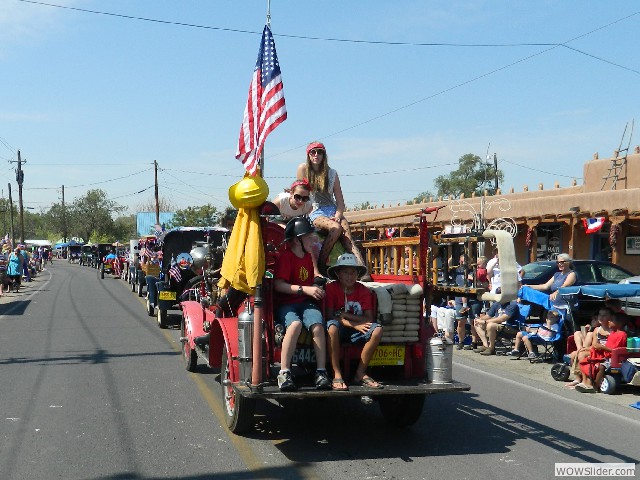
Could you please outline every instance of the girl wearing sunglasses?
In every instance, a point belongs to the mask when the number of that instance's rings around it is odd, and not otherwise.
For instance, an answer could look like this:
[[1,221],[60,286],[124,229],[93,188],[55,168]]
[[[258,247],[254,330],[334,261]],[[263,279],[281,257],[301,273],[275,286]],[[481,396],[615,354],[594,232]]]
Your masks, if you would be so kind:
[[279,194],[273,199],[273,203],[279,208],[281,215],[285,221],[298,216],[311,214],[312,206],[310,202],[310,194],[311,188],[307,179],[301,179],[293,182],[290,188]]
[[362,255],[352,240],[349,224],[344,217],[345,204],[337,171],[329,167],[325,146],[320,142],[311,142],[306,149],[306,161],[298,166],[296,177],[300,180],[308,178],[311,189],[311,198],[313,210],[310,214],[310,218],[315,227],[326,232],[326,237],[319,254],[318,265],[321,271],[325,274],[329,257],[335,243],[340,240],[346,251],[353,254],[360,265],[365,266]]

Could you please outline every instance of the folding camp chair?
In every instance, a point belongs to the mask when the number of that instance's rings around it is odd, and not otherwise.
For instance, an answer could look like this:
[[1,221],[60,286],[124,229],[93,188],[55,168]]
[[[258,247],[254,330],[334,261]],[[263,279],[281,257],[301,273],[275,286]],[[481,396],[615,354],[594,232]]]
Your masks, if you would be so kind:
[[[559,315],[558,326],[558,330],[551,338],[547,339],[542,337],[537,334],[529,335],[528,338],[534,346],[540,346],[545,350],[535,358],[530,359],[530,363],[537,363],[549,360],[557,361],[562,357],[556,345],[563,337],[564,323],[567,316],[567,310],[561,308],[557,308]],[[540,328],[543,324],[532,324],[527,327],[534,328]]]
[[[513,349],[513,344],[516,334],[514,333],[508,333],[499,329],[497,334],[496,343],[496,354],[501,355],[505,355]],[[517,325],[516,330],[522,330],[526,324],[526,320],[529,315],[531,306],[520,303],[518,303],[518,315],[510,322],[510,325]],[[500,341],[500,344],[497,342]]]

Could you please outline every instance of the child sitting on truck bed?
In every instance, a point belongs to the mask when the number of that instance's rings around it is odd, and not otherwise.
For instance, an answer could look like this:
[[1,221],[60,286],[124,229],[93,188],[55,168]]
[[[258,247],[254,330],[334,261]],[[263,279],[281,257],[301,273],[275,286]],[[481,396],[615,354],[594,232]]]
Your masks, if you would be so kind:
[[281,353],[281,369],[277,378],[280,390],[289,391],[297,389],[290,370],[292,358],[303,326],[313,335],[313,344],[316,355],[317,368],[315,376],[315,387],[322,390],[332,389],[325,367],[326,357],[326,346],[324,325],[321,311],[317,304],[323,299],[325,294],[322,288],[314,284],[312,255],[304,248],[303,237],[313,234],[314,228],[307,217],[294,217],[285,226],[285,238],[287,248],[281,253],[276,262],[274,287],[277,293],[275,298],[277,307],[276,319],[284,323],[285,331]]
[[339,256],[335,265],[329,267],[328,272],[329,277],[338,280],[328,284],[326,288],[327,301],[326,306],[326,317],[332,319],[327,322],[329,338],[329,352],[334,374],[332,388],[337,391],[349,390],[342,376],[340,365],[340,344],[341,340],[353,343],[360,343],[365,342],[354,377],[354,383],[361,386],[378,389],[384,386],[366,374],[366,370],[377,346],[382,336],[382,326],[373,321],[372,297],[370,291],[356,280],[366,273],[366,268],[358,263],[357,258],[352,254],[346,253]]

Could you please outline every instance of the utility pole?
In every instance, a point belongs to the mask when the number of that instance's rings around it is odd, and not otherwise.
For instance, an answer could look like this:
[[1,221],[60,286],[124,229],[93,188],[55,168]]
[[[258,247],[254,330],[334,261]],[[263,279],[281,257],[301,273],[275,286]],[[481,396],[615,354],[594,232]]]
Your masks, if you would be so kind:
[[65,193],[64,185],[62,185],[62,212],[63,242],[66,243],[67,241],[67,224],[66,218],[65,197]]
[[12,184],[8,183],[9,206],[10,214],[10,226],[11,242],[12,248],[15,248],[14,227],[13,208],[12,196],[11,191],[11,185]]
[[497,154],[495,152],[493,158],[494,166],[495,190],[496,194],[497,194],[499,187],[498,168],[497,158]]
[[156,225],[160,225],[160,218],[159,214],[160,212],[159,203],[158,180],[158,164],[156,160],[154,160],[154,165],[155,187],[155,205],[156,221]]
[[22,169],[22,164],[27,162],[21,159],[21,153],[18,149],[17,155],[18,155],[16,174],[16,180],[18,184],[19,190],[19,203],[20,235],[20,239],[21,243],[24,243],[24,213],[22,192],[24,177],[24,173]]

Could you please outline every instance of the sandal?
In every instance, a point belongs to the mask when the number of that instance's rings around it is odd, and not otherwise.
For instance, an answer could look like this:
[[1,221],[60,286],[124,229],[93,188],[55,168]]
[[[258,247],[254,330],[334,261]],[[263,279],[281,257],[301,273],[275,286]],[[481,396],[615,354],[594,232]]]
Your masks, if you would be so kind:
[[354,380],[355,383],[360,386],[375,389],[383,389],[384,387],[383,385],[379,383],[369,376],[365,375],[362,379],[358,381]]
[[570,382],[569,383],[564,385],[565,388],[571,389],[575,389],[576,386],[581,383],[581,382],[577,380],[572,380],[574,381]]
[[[346,383],[342,378],[337,377],[332,380],[332,390],[337,391],[348,391],[349,389]],[[342,385],[342,387],[339,386]]]

